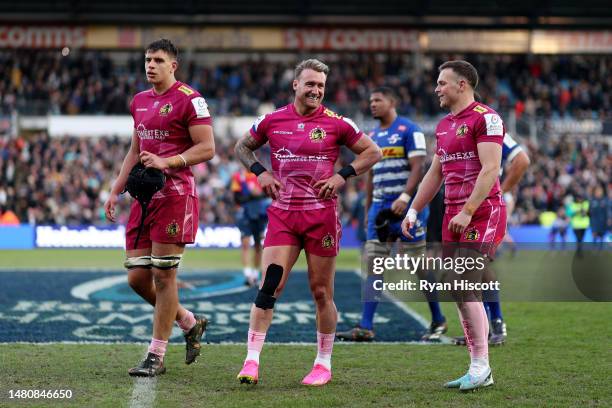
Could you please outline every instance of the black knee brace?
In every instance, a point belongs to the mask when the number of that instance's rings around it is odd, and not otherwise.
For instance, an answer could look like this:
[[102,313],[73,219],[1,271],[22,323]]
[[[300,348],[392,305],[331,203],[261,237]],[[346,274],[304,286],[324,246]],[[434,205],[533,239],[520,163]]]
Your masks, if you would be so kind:
[[264,310],[273,308],[276,300],[274,294],[280,283],[283,273],[283,269],[280,265],[274,264],[270,264],[267,269],[264,281],[262,287],[258,292],[255,302],[255,306]]

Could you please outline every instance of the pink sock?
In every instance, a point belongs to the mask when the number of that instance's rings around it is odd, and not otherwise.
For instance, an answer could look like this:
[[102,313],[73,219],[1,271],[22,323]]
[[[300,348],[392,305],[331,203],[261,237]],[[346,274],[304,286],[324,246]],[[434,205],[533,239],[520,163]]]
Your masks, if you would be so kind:
[[335,333],[328,334],[322,333],[317,331],[317,356],[314,364],[321,364],[331,371],[331,359],[334,341],[335,337]]
[[181,319],[177,321],[178,326],[186,333],[192,329],[196,323],[196,321],[193,313],[187,310],[187,312]]
[[149,352],[157,355],[163,360],[166,350],[168,342],[168,341],[161,340],[155,339],[153,338],[149,346],[148,351]]
[[459,315],[463,326],[467,345],[471,358],[484,357],[488,357],[488,339],[489,327],[486,312],[482,302],[463,302],[458,304]]
[[259,356],[263,346],[265,340],[266,334],[265,332],[258,332],[253,330],[249,328],[248,334],[247,345],[247,350],[248,354],[245,360],[251,360],[255,361],[259,364]]

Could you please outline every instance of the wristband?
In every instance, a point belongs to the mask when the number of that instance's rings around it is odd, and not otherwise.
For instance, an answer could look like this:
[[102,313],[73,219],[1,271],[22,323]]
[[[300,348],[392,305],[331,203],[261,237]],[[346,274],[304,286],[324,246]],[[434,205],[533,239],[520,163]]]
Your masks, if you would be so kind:
[[181,155],[183,154],[178,154],[178,157],[183,160],[184,166],[182,167],[188,167],[188,165],[186,159]]
[[418,213],[414,208],[410,208],[407,213],[406,216],[406,217],[410,223],[415,223],[417,218]]
[[401,201],[407,204],[409,203],[412,197],[409,194],[405,192],[404,192],[397,198]]
[[356,176],[357,174],[353,166],[349,164],[341,169],[338,173],[341,176],[346,180],[351,176]]
[[250,171],[256,175],[257,176],[267,171],[267,170],[261,163],[257,162],[254,162],[250,167]]

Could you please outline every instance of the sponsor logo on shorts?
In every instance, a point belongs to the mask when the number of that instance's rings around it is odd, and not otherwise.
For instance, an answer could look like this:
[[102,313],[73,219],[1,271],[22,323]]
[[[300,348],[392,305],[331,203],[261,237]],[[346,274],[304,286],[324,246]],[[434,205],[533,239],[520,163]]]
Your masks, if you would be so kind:
[[469,129],[467,125],[465,123],[458,127],[456,131],[456,136],[458,137],[462,137],[466,135],[467,134]]
[[309,136],[311,141],[316,142],[321,142],[326,137],[326,133],[325,130],[319,127],[313,128],[310,132]]
[[168,236],[173,237],[174,237],[179,233],[180,229],[180,228],[177,222],[175,220],[166,227],[166,232]]
[[334,247],[335,243],[335,241],[332,235],[330,234],[326,234],[322,239],[321,244],[322,248],[327,249]]
[[166,116],[171,112],[173,108],[171,103],[166,103],[160,108],[159,113],[160,116]]
[[464,234],[464,238],[469,241],[475,241],[479,239],[479,233],[477,229],[476,228],[473,228],[466,230]]

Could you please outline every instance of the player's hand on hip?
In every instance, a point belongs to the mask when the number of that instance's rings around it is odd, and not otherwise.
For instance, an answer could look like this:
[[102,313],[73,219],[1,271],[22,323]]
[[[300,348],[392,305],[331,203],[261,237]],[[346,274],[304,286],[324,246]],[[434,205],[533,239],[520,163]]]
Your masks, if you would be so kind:
[[169,166],[167,160],[147,151],[141,151],[139,157],[141,162],[145,167],[149,167],[154,168],[161,170],[166,170]]
[[463,232],[471,222],[472,216],[462,210],[461,212],[454,216],[450,221],[448,227],[449,230],[454,233],[463,233]]
[[391,206],[391,211],[395,214],[399,216],[402,216],[406,210],[408,203],[398,198],[394,201],[393,202]]
[[107,219],[112,222],[116,222],[115,213],[115,206],[118,200],[118,196],[115,194],[111,193],[108,198],[104,204],[105,214]]
[[326,199],[334,197],[338,191],[346,182],[344,178],[338,174],[335,174],[327,179],[321,180],[315,183],[313,187],[316,189],[319,188],[318,198],[322,198]]
[[417,217],[418,212],[415,210],[411,208],[406,215],[401,224],[402,233],[408,238],[413,238],[409,231],[413,228],[416,223]]
[[280,194],[279,192],[282,186],[282,185],[270,172],[266,171],[257,176],[258,180],[260,186],[267,196],[268,196],[275,200],[279,198]]

